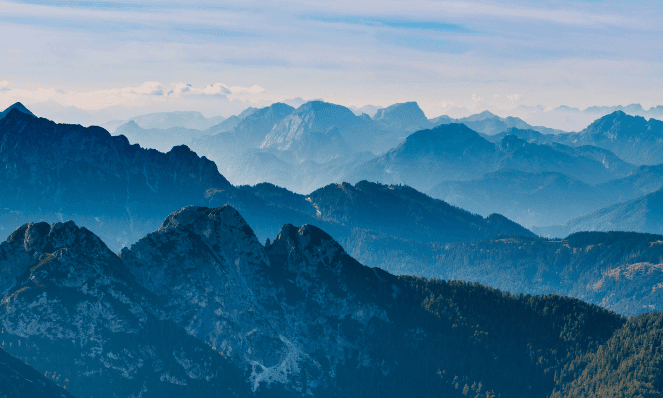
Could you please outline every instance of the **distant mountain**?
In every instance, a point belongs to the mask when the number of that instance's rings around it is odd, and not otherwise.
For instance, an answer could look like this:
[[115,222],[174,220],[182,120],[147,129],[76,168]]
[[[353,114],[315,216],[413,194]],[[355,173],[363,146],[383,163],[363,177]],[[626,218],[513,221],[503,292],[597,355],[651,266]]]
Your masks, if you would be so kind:
[[419,131],[407,137],[405,142],[385,154],[358,167],[347,177],[349,181],[367,180],[390,184],[404,183],[419,189],[427,189],[442,180],[457,179],[469,179],[483,174],[492,169],[498,158],[499,152],[495,145],[487,141],[474,131],[461,124],[450,124],[440,126],[430,130]]
[[434,126],[455,123],[463,124],[475,131],[490,136],[501,133],[513,128],[536,131],[542,134],[556,134],[565,133],[565,131],[539,126],[532,126],[521,119],[516,117],[510,117],[502,118],[488,111],[484,111],[480,113],[463,118],[455,119],[445,116],[441,116],[431,120]]
[[[110,132],[115,132],[115,127],[129,122],[133,122],[144,129],[170,129],[174,127],[197,130],[205,130],[224,121],[225,117],[219,116],[208,118],[204,117],[200,112],[192,111],[174,111],[170,112],[164,112],[154,113],[133,117],[127,120],[121,121],[112,120],[102,124],[102,127],[108,128]],[[75,121],[68,121],[71,123]]]
[[388,107],[377,110],[372,119],[388,130],[397,130],[403,133],[411,133],[420,130],[432,127],[432,125],[416,102],[406,102],[392,105]]
[[530,129],[523,129],[512,127],[500,133],[492,135],[484,134],[482,136],[491,142],[498,143],[502,141],[505,137],[509,135],[513,135],[529,143],[551,143],[555,142],[554,135],[541,133],[541,132]]
[[205,135],[212,135],[225,132],[229,132],[239,125],[240,122],[255,112],[258,108],[249,107],[243,111],[238,115],[234,115],[219,123],[215,125],[210,127],[204,131]]
[[[656,314],[631,321],[600,308],[569,297],[513,295],[475,284],[397,276],[361,265],[325,232],[311,225],[284,225],[274,240],[261,246],[251,228],[236,210],[228,206],[214,209],[191,206],[172,213],[159,228],[116,257],[96,236],[72,223],[26,224],[0,245],[0,267],[16,274],[0,307],[4,341],[9,352],[62,382],[76,395],[102,397],[127,396],[158,397],[226,395],[240,397],[360,396],[365,397],[442,396],[457,398],[471,396],[545,398],[558,391],[574,391],[586,381],[602,391],[627,390],[639,394],[648,380],[658,380],[662,373],[656,362],[660,323]],[[615,383],[600,361],[634,355],[644,361],[634,361],[627,376],[628,384]],[[568,240],[574,249],[613,243],[599,236]],[[658,384],[647,388],[654,395],[661,393]],[[583,363],[595,364],[589,371]]]
[[111,122],[115,118],[111,114],[103,110],[99,111],[88,111],[75,107],[71,106],[56,112],[50,113],[47,116],[52,120],[58,123],[68,123],[79,124],[84,126],[99,125]]
[[348,108],[352,110],[355,114],[355,115],[360,116],[363,114],[367,114],[371,118],[376,114],[378,110],[383,108],[380,106],[370,105],[366,105],[361,107],[353,106],[349,106]]
[[530,173],[525,171],[509,169],[502,169],[495,172],[486,174],[477,179],[466,181],[445,181],[436,185],[428,191],[429,195],[477,214],[486,215],[494,213],[500,213],[526,227],[559,224],[592,211],[603,206],[613,203],[617,199],[613,193],[587,184],[575,178],[553,172],[542,172]]
[[663,115],[663,106],[659,105],[655,107],[652,107],[646,110],[640,104],[636,103],[625,106],[620,105],[616,106],[591,106],[583,110],[582,113],[598,114],[605,115],[619,111],[621,111],[627,114],[635,116],[662,117]]
[[306,103],[278,122],[264,138],[260,148],[276,150],[283,156],[289,157],[295,162],[301,162],[307,160],[313,160],[321,163],[352,152],[346,140],[350,140],[356,147],[367,135],[361,135],[366,126],[365,120],[356,116],[347,108],[337,105],[317,101]]
[[163,152],[167,152],[175,146],[186,145],[190,145],[192,141],[205,135],[205,133],[199,130],[183,128],[184,127],[174,127],[165,129],[155,128],[141,128],[135,121],[131,120],[130,121],[118,127],[114,134],[117,135],[124,135],[132,143],[139,143],[142,147],[156,149]]
[[[663,166],[641,166],[624,177],[599,184],[588,184],[560,173],[546,172],[530,173],[522,170],[504,169],[467,181],[443,181],[426,192],[433,197],[443,200],[451,204],[485,216],[492,213],[499,213],[529,228],[563,224],[574,218],[584,216],[601,208],[635,198],[663,188]],[[568,235],[567,230],[556,235]]]
[[[230,130],[198,139],[191,144],[193,149],[215,161],[226,176],[236,184],[248,184],[265,181],[283,185],[299,192],[308,192],[331,182],[335,182],[361,159],[366,160],[370,153],[384,151],[397,144],[402,133],[385,130],[366,115],[356,116],[348,108],[319,101],[312,101],[302,105],[296,110],[284,104],[277,104],[255,111]],[[285,174],[275,173],[269,168],[276,164]],[[258,154],[260,151],[272,155]]]
[[0,119],[4,118],[5,116],[9,114],[11,110],[15,109],[21,112],[29,115],[34,116],[34,114],[27,109],[22,103],[18,102],[17,102],[4,110],[4,111],[0,113]]
[[610,150],[622,159],[633,164],[644,165],[653,165],[663,163],[663,121],[652,119],[648,121],[644,117],[628,115],[622,111],[616,111],[595,121],[586,128],[578,133],[572,133],[555,137],[557,142],[571,146],[590,145]]
[[430,130],[423,130],[410,135],[404,143],[381,156],[357,167],[344,178],[352,182],[364,179],[391,184],[403,183],[424,191],[428,190],[438,183],[451,180],[470,180],[501,169],[513,169],[535,173],[544,172],[553,172],[565,174],[587,182],[602,182],[627,175],[635,167],[620,160],[615,155],[585,148],[573,148],[556,144],[539,144],[526,142],[513,135],[505,136],[499,144],[491,143],[476,132],[461,124],[445,124]]
[[581,217],[576,218],[561,226],[540,229],[541,233],[548,235],[570,233],[578,231],[611,231],[616,230],[663,234],[663,188],[644,196],[621,203],[611,205]]
[[[3,397],[32,397],[55,398],[74,398],[71,394],[56,384],[56,383],[22,361],[10,355],[4,350],[0,348],[0,385],[3,388],[1,392]],[[56,375],[52,378],[61,377]]]

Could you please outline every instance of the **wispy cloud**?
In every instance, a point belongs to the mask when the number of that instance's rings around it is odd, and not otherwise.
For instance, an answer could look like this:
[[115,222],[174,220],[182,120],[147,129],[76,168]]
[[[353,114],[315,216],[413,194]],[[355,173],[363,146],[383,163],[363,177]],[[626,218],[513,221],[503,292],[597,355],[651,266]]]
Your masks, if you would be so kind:
[[196,99],[203,101],[246,98],[269,101],[302,96],[356,104],[369,103],[383,105],[411,98],[434,109],[457,103],[472,103],[471,96],[491,99],[496,91],[506,103],[533,101],[546,104],[573,103],[582,94],[589,101],[649,102],[661,97],[654,88],[663,84],[663,52],[659,44],[663,38],[663,9],[659,1],[624,2],[619,0],[584,2],[565,0],[524,1],[387,0],[383,1],[341,0],[330,2],[249,0],[239,3],[220,3],[216,1],[62,1],[31,0],[0,3],[0,36],[13,38],[3,42],[0,59],[7,84],[1,88],[0,102],[20,93],[36,102],[45,98],[62,103],[86,103],[99,107],[105,104],[133,104]]

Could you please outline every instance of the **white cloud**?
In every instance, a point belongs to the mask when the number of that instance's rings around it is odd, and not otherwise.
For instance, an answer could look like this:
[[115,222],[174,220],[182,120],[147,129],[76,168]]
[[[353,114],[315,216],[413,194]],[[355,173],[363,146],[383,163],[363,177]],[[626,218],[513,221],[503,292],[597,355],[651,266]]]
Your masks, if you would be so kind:
[[475,102],[482,102],[484,101],[483,97],[477,96],[476,94],[472,94],[472,101]]
[[505,97],[513,101],[520,101],[521,99],[521,95],[519,94],[515,94],[511,95],[508,95]]
[[150,95],[155,95],[160,96],[164,94],[164,90],[162,85],[157,82],[146,82],[141,85],[137,87],[126,87],[121,89],[121,92],[124,94]]
[[[259,101],[264,100],[258,95],[266,91],[256,84],[250,87],[231,86],[221,83],[216,83],[201,87],[196,87],[190,84],[182,83],[163,84],[159,82],[146,82],[136,86],[88,91],[78,91],[71,89],[64,90],[60,88],[18,89],[11,90],[6,92],[2,102],[6,103],[20,101],[26,104],[54,101],[64,106],[73,106],[87,110],[97,110],[112,106],[141,107],[156,103],[167,104],[176,104],[184,100],[201,100],[213,98],[221,98],[225,100],[242,99],[252,101]],[[0,81],[0,92],[9,85],[9,81]]]

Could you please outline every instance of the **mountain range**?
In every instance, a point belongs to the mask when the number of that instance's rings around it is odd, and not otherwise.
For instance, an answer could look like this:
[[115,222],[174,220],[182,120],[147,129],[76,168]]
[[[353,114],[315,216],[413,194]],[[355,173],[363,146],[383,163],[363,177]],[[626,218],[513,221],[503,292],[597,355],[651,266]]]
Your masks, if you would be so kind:
[[[623,161],[606,151],[584,147],[576,148],[558,144],[544,144],[526,142],[515,135],[507,135],[498,143],[492,143],[463,124],[452,123],[439,126],[430,130],[421,130],[407,137],[404,143],[384,154],[355,168],[344,177],[351,182],[363,179],[385,183],[403,183],[425,192],[442,181],[455,181],[470,180],[501,169],[513,169],[532,173],[545,172],[554,172],[564,174],[586,182],[603,182],[628,175],[636,167]],[[607,156],[612,162],[604,161]]]
[[[476,240],[507,233],[530,233],[525,229],[499,216],[484,217],[476,216],[406,187],[396,189],[373,183],[331,185],[307,197],[289,192],[285,200],[280,196],[283,189],[270,184],[251,187],[237,187],[230,184],[218,171],[214,163],[203,157],[199,157],[185,146],[178,146],[165,153],[132,145],[122,136],[112,136],[101,128],[59,124],[23,113],[14,108],[0,123],[0,157],[6,166],[0,176],[0,183],[9,188],[0,192],[0,228],[8,234],[17,227],[35,218],[51,222],[75,219],[80,225],[98,233],[115,250],[129,245],[157,227],[170,212],[188,204],[212,206],[231,204],[241,210],[250,221],[262,240],[274,235],[284,223],[315,223],[322,226],[341,242],[348,240],[354,231],[389,232],[386,239],[412,239],[426,235],[436,241]],[[385,216],[384,204],[376,205],[381,198],[389,198],[395,209],[405,211],[397,223],[366,223],[368,216],[377,220]],[[349,206],[355,201],[363,209],[334,207],[340,199]],[[351,197],[343,198],[346,192],[352,192]]]
[[[102,129],[58,124],[26,114],[14,109],[0,123],[0,154],[7,167],[1,176],[3,185],[10,188],[0,193],[0,227],[8,234],[17,227],[34,219],[52,222],[72,219],[98,234],[115,250],[127,247],[158,226],[170,212],[185,205],[214,206],[230,204],[242,212],[261,241],[276,235],[283,224],[312,224],[323,228],[361,262],[397,274],[406,274],[489,282],[496,287],[513,290],[509,280],[493,276],[489,281],[468,268],[467,274],[447,274],[450,264],[474,262],[465,258],[445,262],[447,245],[494,240],[498,236],[535,236],[528,230],[500,215],[491,213],[479,216],[430,197],[407,186],[381,184],[364,181],[353,184],[330,184],[305,196],[267,183],[250,186],[233,186],[218,171],[213,163],[180,145],[165,153],[130,145],[124,137],[112,137]],[[540,178],[529,188],[523,181],[523,192],[540,184],[550,184],[539,199],[544,203],[548,193],[556,192],[567,186],[569,208],[605,199],[602,194],[611,191],[632,195],[655,188],[657,180],[658,167],[640,167],[627,178],[605,182],[600,190],[557,173],[533,173],[502,171],[493,174],[497,181]],[[453,133],[453,128],[459,129],[489,150],[525,146],[524,141],[510,139],[498,147],[462,125],[447,125],[436,128]],[[555,285],[546,280],[531,280],[519,288],[521,292],[556,293],[584,297],[579,293]],[[578,259],[572,256],[570,263],[580,268],[601,267],[590,258]],[[530,258],[529,254],[523,258],[548,266],[551,260]],[[573,196],[583,192],[590,199],[573,201]],[[566,236],[536,228],[537,232],[550,236]],[[509,255],[519,258],[523,253],[515,252]],[[470,245],[469,256],[477,249]],[[577,153],[596,153],[585,149]],[[495,191],[487,196],[498,198]],[[435,134],[432,129],[421,134]],[[631,261],[619,265],[632,266]]]
[[[129,122],[124,127],[141,145],[97,127],[61,124],[37,117],[18,103],[0,115],[0,230],[9,236],[0,246],[0,396],[107,397],[398,397],[402,396],[576,398],[663,395],[663,312],[663,235],[631,232],[574,232],[583,229],[660,230],[661,166],[630,164],[605,146],[648,140],[654,154],[657,121],[632,120],[617,113],[596,121],[586,132],[546,134],[507,118],[476,116],[477,130],[444,117],[429,121],[414,102],[377,109],[373,117],[320,101],[311,101],[294,108],[283,103],[248,111],[203,131],[184,127],[159,128]],[[259,180],[249,185],[233,185],[218,171],[231,168],[248,179],[288,171],[292,181],[316,171],[306,182],[320,187],[303,194]],[[567,223],[533,231],[562,238],[542,238],[515,222],[526,210],[533,225],[581,214]],[[180,143],[188,135],[190,144],[227,157],[218,165]],[[490,134],[514,122],[506,131]]]
[[[407,395],[556,397],[577,395],[577,390],[661,394],[661,359],[659,331],[663,321],[659,313],[628,319],[578,300],[556,296],[512,295],[479,285],[396,276],[355,262],[331,237],[317,227],[284,225],[274,240],[262,246],[238,211],[228,206],[214,209],[190,206],[170,214],[158,229],[115,256],[93,233],[70,222],[25,224],[0,245],[0,267],[16,277],[3,282],[1,312],[3,349],[61,383],[74,396],[112,397],[117,396],[166,397],[218,395],[296,397],[305,395],[386,397]],[[600,365],[615,358],[637,359],[630,372],[617,382],[614,377],[621,368]]]

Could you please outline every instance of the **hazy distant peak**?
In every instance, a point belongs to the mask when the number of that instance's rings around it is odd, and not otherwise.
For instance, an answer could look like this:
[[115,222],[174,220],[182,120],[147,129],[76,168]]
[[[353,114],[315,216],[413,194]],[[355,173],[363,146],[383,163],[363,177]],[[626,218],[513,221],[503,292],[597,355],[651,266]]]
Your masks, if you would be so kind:
[[259,109],[254,107],[249,107],[243,111],[236,117],[242,120],[247,117],[251,115],[257,111]]
[[121,129],[125,128],[138,129],[143,129],[133,120],[129,120],[129,121],[120,126],[116,131],[118,131]]
[[324,111],[326,110],[345,114],[344,117],[350,114],[355,115],[350,109],[343,106],[318,100],[314,100],[306,103],[297,108],[296,113],[303,113],[312,111],[317,112]]
[[501,120],[501,118],[487,110],[484,111],[478,114],[472,115],[462,119],[462,120],[467,121],[480,121],[491,118],[496,118]]
[[382,109],[377,110],[376,115],[372,118],[375,120],[381,120],[396,117],[402,118],[405,117],[413,119],[427,119],[424,113],[418,105],[417,102],[406,102],[404,103],[398,103],[394,104]]

